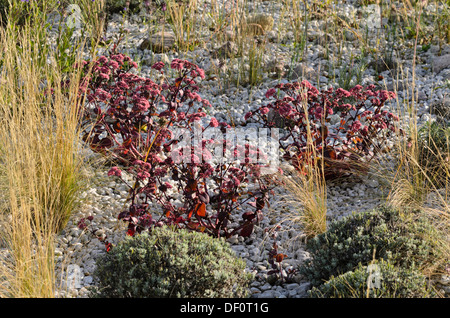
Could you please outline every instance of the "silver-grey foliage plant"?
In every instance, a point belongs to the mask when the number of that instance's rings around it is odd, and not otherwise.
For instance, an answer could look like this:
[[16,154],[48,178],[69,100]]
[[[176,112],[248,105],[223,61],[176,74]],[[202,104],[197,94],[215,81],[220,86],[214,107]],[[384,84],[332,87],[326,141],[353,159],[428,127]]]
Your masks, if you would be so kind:
[[237,257],[227,242],[221,238],[216,238],[200,232],[189,231],[184,229],[175,229],[168,226],[154,227],[150,234],[146,232],[133,237],[129,236],[98,259],[94,277],[96,284],[92,291],[92,296],[106,298],[211,298],[248,297],[248,285],[252,279],[252,275],[245,271],[245,262]]

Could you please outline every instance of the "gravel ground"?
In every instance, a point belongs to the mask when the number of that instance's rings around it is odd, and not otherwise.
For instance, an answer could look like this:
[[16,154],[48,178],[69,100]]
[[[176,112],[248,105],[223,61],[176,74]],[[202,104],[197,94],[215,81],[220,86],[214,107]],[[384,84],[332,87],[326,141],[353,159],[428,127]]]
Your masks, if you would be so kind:
[[[279,1],[263,1],[249,8],[249,12],[270,15],[275,21],[273,29],[267,33],[268,43],[263,57],[262,80],[255,87],[229,85],[219,86],[217,79],[206,80],[201,83],[201,94],[214,106],[209,115],[224,120],[232,120],[237,125],[243,124],[244,114],[265,103],[265,92],[279,82],[287,82],[286,76],[278,78],[271,66],[276,65],[275,70],[288,73],[290,69],[303,69],[307,71],[306,77],[319,89],[336,83],[334,75],[340,75],[327,70],[326,48],[316,41],[324,36],[323,27],[324,20],[310,20],[308,38],[303,62],[291,62],[293,32],[284,33],[279,14],[281,10]],[[59,296],[66,297],[87,297],[87,288],[92,284],[96,258],[106,251],[103,244],[80,230],[76,225],[80,217],[94,216],[93,226],[103,230],[111,242],[118,242],[124,237],[124,224],[117,222],[117,215],[126,203],[126,187],[112,178],[106,176],[107,168],[97,168],[90,172],[93,181],[82,194],[83,206],[73,216],[67,227],[58,238],[57,254],[60,266],[68,269],[67,280],[62,278],[63,290]],[[310,284],[296,276],[291,283],[273,284],[272,279],[266,273],[269,268],[267,258],[272,242],[265,229],[281,224],[278,240],[280,251],[288,255],[283,265],[286,270],[292,269],[309,257],[298,222],[291,221],[295,213],[286,201],[285,192],[277,188],[277,193],[272,199],[271,208],[250,238],[233,237],[229,241],[236,254],[246,260],[248,270],[254,272],[256,278],[251,287],[252,297],[288,298],[305,297]],[[138,48],[147,35],[147,29],[140,16],[135,16],[122,23],[122,17],[117,15],[109,20],[106,38],[116,38],[122,26],[128,32],[119,50],[132,56],[140,65],[140,75],[150,76],[150,65],[158,60],[169,61],[175,57],[188,59],[197,63],[211,76],[219,66],[224,74],[237,74],[240,66],[235,61],[215,59],[213,53],[219,48],[210,42],[182,56],[172,51],[162,54]],[[444,46],[440,55],[438,45],[432,45],[426,50],[419,47],[415,75],[416,99],[419,125],[437,118],[429,109],[439,103],[448,105],[450,65],[450,46]],[[354,178],[328,186],[328,214],[331,219],[371,209],[382,203],[386,194],[384,181],[375,173],[362,177]],[[408,80],[398,81],[390,71],[382,72],[379,78],[373,67],[378,61],[368,58],[368,67],[360,75],[360,85],[375,83],[398,89],[398,99],[389,105],[396,112],[411,100],[411,84]],[[367,28],[369,38],[376,35],[379,22],[379,14],[375,6],[360,7],[352,1],[347,1],[334,9],[342,18],[354,16],[362,12],[360,19],[356,18],[361,28]],[[397,48],[399,55],[394,58],[401,64],[402,78],[412,78],[413,46],[406,43]],[[343,51],[342,61],[350,61],[351,57],[361,55],[360,41],[351,33],[347,33]],[[330,38],[328,51],[336,53],[341,43],[336,39]],[[199,7],[208,11],[209,0],[204,0]]]

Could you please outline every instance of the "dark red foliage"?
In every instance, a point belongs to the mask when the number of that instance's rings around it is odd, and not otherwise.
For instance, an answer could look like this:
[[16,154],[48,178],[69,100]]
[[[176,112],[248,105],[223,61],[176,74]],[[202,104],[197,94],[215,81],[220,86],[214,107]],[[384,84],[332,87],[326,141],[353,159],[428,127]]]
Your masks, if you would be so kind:
[[[87,100],[84,111],[84,140],[95,151],[109,156],[116,165],[107,174],[120,179],[128,185],[130,196],[128,208],[118,214],[118,218],[128,223],[127,235],[133,235],[164,224],[170,224],[219,236],[228,237],[235,234],[247,236],[253,232],[253,225],[261,220],[263,207],[270,191],[268,179],[261,175],[259,164],[248,159],[241,161],[214,161],[211,145],[215,143],[215,138],[201,138],[196,145],[183,144],[185,137],[194,137],[199,130],[203,134],[209,129],[218,129],[222,134],[229,125],[214,118],[202,126],[201,119],[206,116],[203,108],[212,106],[208,101],[200,97],[198,83],[204,76],[204,71],[191,62],[175,59],[169,66],[177,74],[174,80],[169,80],[162,75],[169,73],[163,62],[157,62],[152,68],[161,74],[162,81],[157,83],[149,79],[134,75],[129,71],[136,66],[129,57],[113,52],[109,57],[103,56],[92,62],[84,63],[86,76],[82,80],[81,90]],[[262,153],[248,145],[233,145],[229,148],[233,154]],[[134,184],[126,183],[123,173],[133,176]],[[227,149],[228,144],[224,140],[222,149]],[[176,134],[181,129],[185,135]],[[256,205],[246,204],[256,200]]]
[[[340,88],[320,91],[306,81],[278,85],[266,91],[266,98],[276,99],[267,105],[261,106],[258,110],[245,115],[245,120],[256,120],[266,127],[270,128],[277,127],[276,121],[284,123],[283,135],[280,139],[280,147],[285,150],[284,158],[290,161],[297,168],[302,171],[307,164],[314,164],[313,149],[319,162],[324,162],[326,178],[331,178],[357,171],[365,171],[367,165],[383,148],[389,136],[398,131],[395,123],[399,120],[397,116],[383,109],[386,101],[395,97],[395,93],[382,90],[375,90],[375,86],[371,85],[366,88],[358,85],[348,91]],[[330,125],[330,117],[334,114],[339,114],[340,122],[336,125]],[[308,147],[308,126],[310,130],[310,142],[314,148]]]
[[282,226],[277,225],[270,229],[266,229],[266,231],[273,240],[272,247],[268,254],[268,261],[271,269],[266,273],[269,275],[276,275],[283,282],[291,282],[294,277],[297,273],[297,270],[294,268],[288,268],[284,269],[282,265],[283,260],[289,256],[279,252],[278,248],[278,244],[276,243],[276,239],[278,235],[278,232]]

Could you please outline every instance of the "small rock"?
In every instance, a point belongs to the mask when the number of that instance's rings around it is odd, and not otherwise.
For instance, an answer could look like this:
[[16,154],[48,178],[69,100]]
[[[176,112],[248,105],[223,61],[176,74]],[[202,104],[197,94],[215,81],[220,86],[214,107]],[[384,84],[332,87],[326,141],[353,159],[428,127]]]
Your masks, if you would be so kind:
[[238,49],[237,44],[231,41],[227,41],[226,43],[217,49],[212,52],[212,54],[214,58],[223,59],[236,57],[238,53]]
[[441,72],[441,71],[450,67],[450,54],[444,54],[446,55],[439,56],[435,56],[433,57],[432,66],[433,72],[437,74]]
[[311,81],[315,79],[317,79],[317,72],[312,68],[302,63],[290,69],[288,73],[289,74],[289,78],[290,80],[297,79],[305,79],[309,81]]
[[267,283],[265,284],[259,288],[260,290],[264,292],[265,291],[269,290],[273,287],[272,286],[270,283]]
[[356,35],[351,31],[349,30],[344,30],[344,35],[346,40],[351,41],[353,41],[357,39]]
[[152,35],[148,38],[144,39],[140,44],[139,49],[143,50],[147,49],[152,51],[156,53],[161,53],[166,52],[173,48],[176,42],[176,38],[174,33],[165,31],[167,32],[159,32]]
[[450,79],[450,68],[449,68],[442,70],[439,74],[439,76],[443,76],[441,77],[448,80]]
[[279,291],[274,291],[273,294],[272,298],[287,298],[286,295],[283,294]]
[[260,294],[261,292],[258,288],[254,287],[251,287],[250,290],[251,295]]
[[[167,55],[168,54],[162,53],[160,54],[153,54],[149,56],[142,60],[142,64],[148,66],[150,66],[158,62],[162,62],[166,64],[170,64],[170,61]],[[126,185],[120,185],[116,188],[120,191],[122,191],[124,188],[126,192]]]
[[233,245],[233,244],[237,244],[239,243],[239,239],[237,235],[235,235],[227,239],[228,242]]
[[265,68],[268,72],[275,73],[276,76],[279,77],[283,77],[285,74],[285,65],[283,61],[279,59],[275,59],[270,61],[266,64]]
[[442,275],[441,280],[440,278],[439,283],[446,286],[450,286],[450,276],[448,275]]
[[93,282],[93,277],[91,276],[85,276],[83,280],[84,285],[91,285]]
[[435,103],[431,106],[430,112],[445,119],[450,119],[450,97],[446,96],[444,99]]
[[83,248],[83,244],[78,242],[74,244],[73,243],[73,247],[74,251],[79,251]]
[[85,287],[81,287],[83,288],[79,289],[78,293],[79,297],[85,298],[89,298],[89,290]]
[[377,188],[379,186],[379,182],[375,179],[367,179],[365,182],[365,184],[369,187],[373,188]]
[[311,288],[311,284],[308,282],[304,283],[300,284],[300,285],[297,290],[297,294],[302,295],[306,294],[309,289]]
[[291,290],[299,288],[299,284],[297,283],[289,283],[291,284],[287,284],[284,286],[287,290]]
[[274,295],[274,291],[272,290],[267,290],[262,293],[258,294],[257,295],[258,298],[272,298],[276,297]]

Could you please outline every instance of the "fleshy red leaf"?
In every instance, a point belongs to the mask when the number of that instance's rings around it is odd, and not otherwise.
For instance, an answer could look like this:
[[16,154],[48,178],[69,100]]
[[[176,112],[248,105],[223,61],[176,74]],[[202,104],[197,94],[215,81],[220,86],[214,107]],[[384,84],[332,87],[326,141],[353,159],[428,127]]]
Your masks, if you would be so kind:
[[202,202],[202,203],[197,204],[196,211],[197,215],[201,217],[206,217],[206,204]]
[[283,259],[287,257],[287,255],[285,254],[279,253],[277,254],[276,254],[274,258],[275,258],[275,260],[279,263],[283,261]]
[[240,235],[243,237],[248,237],[253,233],[254,225],[254,224],[250,222],[246,222],[246,223],[243,227],[240,232]]

